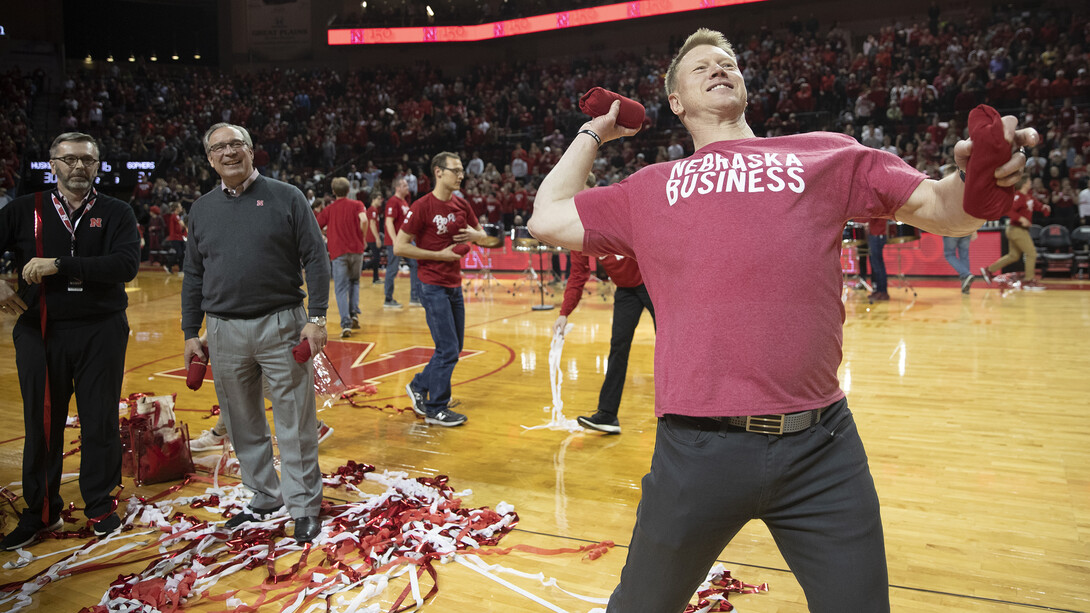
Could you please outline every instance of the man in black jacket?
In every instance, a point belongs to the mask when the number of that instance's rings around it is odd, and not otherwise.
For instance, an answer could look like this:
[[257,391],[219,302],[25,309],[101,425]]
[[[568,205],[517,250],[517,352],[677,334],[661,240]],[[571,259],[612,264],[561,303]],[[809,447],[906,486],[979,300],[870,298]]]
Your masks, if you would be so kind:
[[42,532],[62,528],[60,488],[65,423],[72,394],[76,395],[82,442],[80,488],[88,520],[97,536],[105,536],[121,528],[112,491],[121,482],[121,448],[118,427],[118,403],[121,393],[128,333],[125,284],[136,276],[139,264],[140,240],[134,215],[126,202],[98,193],[93,187],[99,164],[99,149],[95,140],[87,134],[72,132],[59,135],[50,147],[50,163],[58,188],[18,198],[0,211],[0,251],[13,250],[20,277],[17,292],[6,283],[0,283],[0,314],[18,317],[12,333],[24,410],[23,496],[27,506],[16,528],[3,538],[0,548],[11,551],[35,543]]

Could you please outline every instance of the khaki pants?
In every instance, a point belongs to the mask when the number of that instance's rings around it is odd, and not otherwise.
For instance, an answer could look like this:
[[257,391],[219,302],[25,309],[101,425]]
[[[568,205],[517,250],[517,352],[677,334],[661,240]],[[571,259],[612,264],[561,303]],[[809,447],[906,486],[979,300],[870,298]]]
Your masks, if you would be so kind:
[[1008,253],[987,268],[990,273],[1000,272],[1005,266],[1021,261],[1024,253],[1025,256],[1025,279],[1034,279],[1036,274],[1035,269],[1037,257],[1037,252],[1029,232],[1026,228],[1012,223],[1006,227],[1006,234],[1009,244]]

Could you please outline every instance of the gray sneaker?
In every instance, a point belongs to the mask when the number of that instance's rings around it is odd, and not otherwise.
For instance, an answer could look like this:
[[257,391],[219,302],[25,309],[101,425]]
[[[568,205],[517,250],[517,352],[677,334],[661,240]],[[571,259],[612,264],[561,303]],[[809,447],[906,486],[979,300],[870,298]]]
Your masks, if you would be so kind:
[[961,284],[961,290],[964,295],[970,293],[970,287],[975,279],[975,276],[970,274],[963,278]]
[[407,383],[405,388],[412,402],[412,406],[414,413],[421,417],[426,417],[427,413],[425,407],[425,400],[422,394],[416,391],[412,388],[411,383]]
[[433,415],[429,415],[425,417],[425,423],[448,427],[459,426],[467,421],[467,416],[453,411],[448,408],[439,411]]
[[584,427],[610,434],[619,434],[621,431],[617,417],[608,413],[598,411],[593,415],[588,417],[580,416],[577,418],[577,422]]

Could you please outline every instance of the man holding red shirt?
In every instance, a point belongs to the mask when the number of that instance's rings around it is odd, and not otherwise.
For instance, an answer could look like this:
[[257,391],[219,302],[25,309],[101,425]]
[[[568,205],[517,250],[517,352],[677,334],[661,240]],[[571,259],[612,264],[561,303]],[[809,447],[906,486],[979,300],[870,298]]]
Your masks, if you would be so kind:
[[478,241],[486,237],[467,201],[455,195],[465,174],[462,163],[456,154],[442,151],[432,159],[431,168],[435,181],[434,189],[414,203],[394,243],[394,254],[420,260],[419,272],[421,284],[420,296],[436,349],[423,371],[416,374],[406,388],[412,400],[414,412],[424,417],[426,423],[449,427],[464,424],[466,416],[448,409],[451,392],[451,377],[463,346],[465,313],[461,284],[461,255],[455,249],[466,249],[465,243]]
[[[582,188],[601,144],[638,132],[617,124],[621,103],[584,124],[559,162],[541,183],[529,229],[540,241],[597,256],[617,254],[635,258],[656,308],[655,413],[659,419],[650,471],[645,477],[627,559],[606,611],[682,611],[728,543],[753,518],[764,522],[804,592],[809,611],[889,612],[889,584],[878,497],[865,451],[836,372],[842,360],[844,312],[839,237],[851,218],[893,218],[935,234],[970,235],[983,221],[965,212],[966,186],[958,174],[932,181],[890,153],[865,147],[846,135],[817,132],[759,139],[746,121],[747,87],[732,47],[721,33],[701,28],[686,41],[667,69],[665,84],[669,105],[692,137],[695,153],[686,158],[648,166],[617,184],[586,190]],[[1026,159],[1018,152],[994,169],[995,187],[1014,185]],[[1017,131],[1015,117],[1002,118],[1003,139],[1015,148],[1040,141],[1032,130]],[[966,169],[974,145],[964,140],[953,147],[956,164]],[[774,223],[781,239],[771,244],[761,234]],[[685,249],[664,237],[685,236]]]
[[[400,259],[395,253],[394,246],[394,241],[397,234],[405,220],[410,208],[408,200],[410,192],[407,180],[403,177],[395,180],[394,185],[395,192],[386,203],[384,244],[387,257],[387,262],[385,282],[385,295],[384,308],[400,308],[401,304],[393,299],[394,283],[399,271]],[[416,260],[407,258],[410,271],[410,306],[420,306],[419,290],[420,284]]]
[[[620,434],[620,428],[617,416],[626,378],[628,360],[634,333],[645,308],[650,314],[654,323],[655,316],[654,307],[643,281],[637,262],[633,259],[617,255],[606,255],[598,258],[598,264],[606,270],[615,285],[611,340],[606,372],[600,394],[596,413],[588,417],[581,416],[576,419],[581,426],[611,434]],[[590,258],[579,251],[572,251],[571,256],[571,270],[559,316],[554,325],[554,330],[562,335],[569,315],[579,303],[590,272],[589,264]],[[595,186],[595,179],[592,173],[588,178],[587,187]]]
[[362,259],[365,246],[363,228],[367,226],[367,209],[363,202],[347,198],[350,184],[346,177],[335,177],[330,185],[336,199],[317,214],[318,225],[326,231],[327,245],[331,261],[335,296],[340,315],[341,337],[346,338],[352,335],[351,330],[359,328],[359,283],[362,270]]

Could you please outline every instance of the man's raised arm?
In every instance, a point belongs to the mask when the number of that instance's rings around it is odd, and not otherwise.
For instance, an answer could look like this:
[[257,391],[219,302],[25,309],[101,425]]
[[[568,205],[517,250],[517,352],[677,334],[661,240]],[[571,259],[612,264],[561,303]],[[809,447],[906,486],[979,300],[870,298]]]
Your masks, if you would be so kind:
[[548,244],[580,251],[583,247],[584,228],[575,207],[574,195],[583,189],[586,178],[591,169],[600,144],[622,137],[634,135],[639,130],[620,127],[616,122],[620,107],[620,101],[614,101],[608,113],[586,122],[564,154],[539,187],[534,204],[534,212],[528,223],[528,228],[533,236]]

